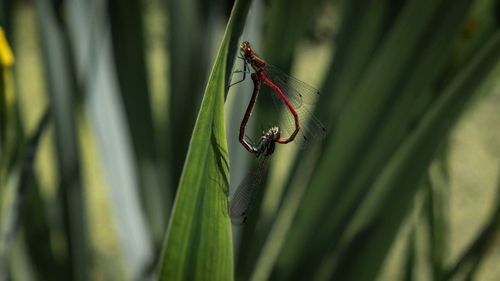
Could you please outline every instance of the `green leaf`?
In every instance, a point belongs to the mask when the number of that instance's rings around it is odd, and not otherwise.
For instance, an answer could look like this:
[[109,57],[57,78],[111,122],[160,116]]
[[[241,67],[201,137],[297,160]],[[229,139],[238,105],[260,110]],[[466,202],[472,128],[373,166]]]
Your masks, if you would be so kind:
[[433,278],[435,280],[440,280],[442,276],[442,272],[448,250],[449,225],[448,200],[450,191],[449,188],[449,172],[447,167],[448,151],[449,147],[447,142],[440,150],[436,160],[432,164],[429,169],[429,173],[426,185],[428,197],[426,217],[429,227],[429,260],[431,261]]
[[[47,109],[41,118],[34,132],[28,137],[24,139],[21,150],[5,184],[6,188],[2,195],[7,195],[0,200],[0,219],[1,223],[0,228],[0,272],[4,272],[5,262],[15,255],[11,247],[15,244],[14,241],[20,225],[24,225],[24,233],[26,236],[27,249],[39,275],[47,279],[64,276],[64,272],[57,267],[53,253],[50,248],[50,244],[48,222],[44,203],[40,196],[40,192],[39,188],[35,183],[34,172],[33,168],[37,154],[40,140],[47,128],[50,120],[50,109]],[[0,279],[5,276],[0,273]],[[2,206],[3,203],[8,206]]]
[[218,5],[211,5],[204,1],[194,0],[185,0],[181,1],[170,1],[168,9],[169,36],[168,45],[168,63],[173,71],[169,71],[169,102],[168,106],[169,132],[175,132],[176,137],[167,139],[169,152],[168,157],[170,163],[169,170],[171,174],[171,183],[173,192],[179,181],[188,148],[190,138],[196,119],[196,112],[199,108],[210,65],[212,58],[205,50],[211,50],[211,44],[215,29],[211,26],[210,17]]
[[293,58],[293,54],[299,41],[303,36],[305,32],[317,18],[324,5],[325,0],[316,0],[312,1],[302,0],[278,0],[274,1],[270,1],[265,11],[265,19],[268,24],[265,29],[263,47],[261,52],[268,60],[272,60],[273,64],[286,71],[290,69]]
[[68,257],[65,261],[69,274],[67,278],[75,280],[86,280],[88,272],[89,251],[85,204],[81,173],[80,152],[78,145],[79,136],[77,131],[76,112],[76,99],[79,89],[77,81],[76,69],[73,68],[75,61],[71,48],[68,31],[63,20],[62,16],[59,12],[63,9],[62,3],[45,0],[37,1],[37,8],[45,67],[47,74],[47,83],[50,96],[52,115],[54,119],[55,141],[57,152],[57,162],[59,178],[58,191],[58,200],[62,210],[61,214],[66,246],[68,247]]
[[[359,196],[365,194],[359,190],[352,190],[346,187],[349,182],[358,179],[356,172],[371,147],[371,142],[380,127],[382,119],[393,104],[391,100],[397,92],[399,81],[407,76],[405,72],[415,60],[416,53],[421,52],[416,44],[426,36],[430,26],[430,22],[437,14],[439,3],[432,1],[408,1],[398,16],[392,28],[386,36],[353,90],[350,94],[349,102],[342,109],[333,132],[326,138],[331,140],[320,157],[318,167],[314,173],[312,182],[304,197],[299,210],[295,224],[297,230],[290,233],[287,244],[281,254],[281,263],[286,264],[285,268],[297,268],[296,263],[302,263],[302,271],[305,262],[310,269],[317,267],[318,253],[326,251],[325,244],[331,250],[342,232],[342,224],[346,224],[346,216],[350,215],[358,204]],[[305,239],[311,241],[311,244],[300,242]],[[318,227],[322,228],[321,232],[316,231]]]
[[[432,87],[446,61],[447,53],[465,17],[470,1],[455,1],[452,8],[447,1],[427,3],[408,1],[384,41],[351,93],[348,101],[342,109],[331,140],[320,160],[309,189],[306,193],[286,242],[275,267],[277,276],[283,275],[283,279],[305,273],[330,271],[330,278],[341,280],[362,280],[373,279],[377,274],[408,207],[412,199],[422,172],[426,169],[436,147],[440,144],[463,109],[464,104],[452,104],[436,110],[442,116],[433,120],[432,128],[419,143],[414,143],[412,154],[406,154],[404,160],[398,159],[400,166],[406,165],[406,170],[394,165],[391,156],[402,152],[410,141],[408,135],[414,131],[414,117],[410,115],[414,101],[419,99],[419,94]],[[437,97],[441,103],[444,95],[458,103],[470,97],[480,81],[473,71],[460,77],[468,88],[468,92],[446,92]],[[393,171],[394,182],[382,182],[380,174],[396,167],[398,171]],[[491,69],[491,65],[485,64],[481,66],[469,65],[485,76]],[[376,199],[381,193],[381,187],[390,188],[390,198]],[[383,211],[375,209],[368,202],[373,200],[382,200],[377,203],[380,208],[387,207]],[[361,213],[372,218],[361,222]],[[354,267],[361,264],[365,267],[359,271]],[[425,114],[424,121],[433,118]],[[427,158],[419,162],[424,155],[423,150]],[[375,216],[379,211],[385,215]]]
[[[374,185],[374,186],[363,205],[362,211],[358,213],[351,223],[351,227],[344,237],[344,245],[355,243],[356,249],[349,249],[354,252],[347,258],[343,257],[342,264],[347,265],[364,264],[364,271],[347,270],[340,265],[337,270],[335,277],[342,280],[362,280],[372,275],[376,271],[395,235],[417,189],[418,184],[439,147],[473,95],[477,93],[476,89],[497,63],[500,55],[500,33],[496,33],[478,54],[471,61],[449,86],[424,117],[421,123],[398,150]],[[366,230],[367,226],[371,226],[370,235],[361,240],[357,238]]]
[[166,188],[161,183],[161,172],[157,170],[159,166],[159,155],[157,149],[150,98],[150,92],[147,81],[148,75],[146,69],[143,27],[143,14],[142,5],[144,1],[137,0],[131,1],[125,1],[109,0],[109,7],[112,44],[117,80],[126,115],[126,121],[134,150],[135,161],[133,166],[139,173],[140,187],[141,199],[148,219],[154,243],[160,246],[166,226],[166,220],[168,216],[168,209],[170,202],[161,200],[169,195]]
[[[79,59],[76,63],[76,67],[82,70],[82,75],[92,86],[85,88],[86,104],[86,112],[92,129],[107,183],[105,187],[108,191],[109,199],[120,244],[127,275],[131,276],[131,279],[140,279],[150,267],[150,262],[153,256],[153,246],[151,242],[151,235],[147,226],[144,211],[140,203],[138,174],[142,171],[137,168],[131,141],[120,93],[112,57],[112,46],[104,14],[102,20],[89,16],[94,12],[86,2],[71,2],[67,9],[74,15],[79,16],[70,17],[68,22],[74,41],[74,46],[85,46],[85,50],[77,47],[75,51]],[[89,27],[91,18],[95,21],[96,31],[92,32]],[[82,133],[82,139],[85,140],[86,135]],[[89,38],[99,38],[99,40],[93,40]],[[89,41],[93,44],[85,44]]]
[[359,79],[368,64],[380,46],[385,34],[388,32],[388,23],[394,20],[394,10],[400,9],[402,4],[397,1],[369,1],[354,1],[345,1],[343,20],[341,26],[340,33],[336,39],[337,47],[332,49],[332,55],[336,60],[331,65],[324,83],[323,92],[330,95],[321,97],[327,102],[323,102],[318,105],[320,111],[326,112],[332,117],[336,117],[347,101],[352,95],[353,88],[359,83]]
[[175,200],[172,214],[166,236],[160,264],[160,280],[233,280],[233,259],[231,225],[227,212],[227,199],[229,180],[229,167],[224,120],[224,96],[227,90],[229,68],[234,60],[237,40],[241,33],[250,4],[249,0],[239,0],[235,4],[214,65],[208,83],[190,143],[188,152]]

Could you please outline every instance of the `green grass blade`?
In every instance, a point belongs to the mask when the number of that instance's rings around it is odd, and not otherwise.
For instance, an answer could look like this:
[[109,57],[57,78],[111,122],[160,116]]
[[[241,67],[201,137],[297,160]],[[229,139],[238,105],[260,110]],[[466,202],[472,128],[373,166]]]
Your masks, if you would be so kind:
[[118,81],[123,99],[128,118],[128,123],[132,137],[135,150],[140,161],[153,161],[156,156],[154,141],[153,122],[150,100],[150,93],[147,78],[145,58],[143,26],[143,21],[141,1],[137,0],[131,1],[121,1],[109,0],[110,25],[113,42],[112,46]]
[[[351,223],[351,226],[344,237],[344,246],[355,248],[345,249],[355,252],[350,255],[342,257],[342,261],[333,277],[342,280],[363,280],[375,275],[400,225],[408,210],[419,183],[435,153],[466,106],[475,93],[477,88],[497,63],[500,55],[500,33],[497,33],[463,70],[449,86],[424,117],[420,124],[399,149],[375,184],[361,210]],[[364,268],[361,272],[341,265],[355,265],[363,264]],[[369,234],[361,239],[362,233],[366,233],[367,227],[371,227]]]
[[[74,1],[68,4],[68,13],[72,15],[67,22],[72,37],[75,54],[77,59],[75,67],[81,71],[82,80],[89,87],[85,87],[85,112],[92,129],[107,183],[105,187],[109,195],[109,201],[116,228],[127,275],[134,279],[143,279],[144,275],[151,274],[151,264],[154,255],[151,237],[144,212],[140,200],[139,175],[141,171],[136,165],[136,159],[133,148],[122,101],[120,97],[120,90],[113,58],[111,36],[106,14],[99,13],[93,6],[86,2]],[[82,134],[82,139],[85,144],[91,141]],[[161,200],[165,198],[155,198]]]
[[160,246],[166,226],[168,201],[159,200],[167,197],[167,190],[161,183],[161,177],[162,171],[157,170],[159,160],[154,129],[153,116],[151,104],[151,96],[148,84],[148,74],[146,70],[144,33],[143,24],[143,6],[146,2],[141,0],[128,1],[110,0],[109,5],[111,35],[113,42],[112,46],[116,73],[124,110],[126,114],[126,123],[129,129],[136,160],[133,164],[138,173],[140,186],[138,190],[149,224],[153,239],[156,245]]
[[327,102],[321,102],[318,106],[320,111],[324,112],[328,112],[329,116],[335,118],[350,97],[353,89],[358,83],[363,72],[382,42],[389,22],[394,20],[394,16],[390,16],[394,9],[399,9],[401,4],[394,1],[369,1],[355,1],[345,1],[343,17],[339,35],[336,41],[338,47],[333,49],[334,62],[330,67],[327,73],[323,88],[323,93],[322,100]]
[[[434,17],[435,23],[425,40],[421,40],[421,49],[416,52],[413,63],[409,64],[410,68],[405,70],[406,76],[400,78],[402,85],[398,87],[392,101],[386,104],[386,114],[380,122],[381,125],[375,125],[377,129],[368,140],[370,149],[366,151],[356,169],[356,176],[350,180],[341,196],[342,198],[339,207],[335,207],[328,217],[332,222],[344,218],[346,224],[350,215],[358,208],[356,202],[359,202],[372,186],[371,184],[383,168],[388,159],[403,141],[412,126],[413,116],[407,113],[411,111],[414,102],[418,97],[419,93],[423,92],[437,78],[446,61],[446,54],[450,49],[459,27],[467,11],[468,1],[462,1],[451,8],[443,4],[440,8],[441,12],[447,12],[446,16]],[[326,233],[340,233],[334,229],[344,228],[345,225],[333,224]],[[323,241],[329,239],[324,236]]]
[[293,55],[299,41],[303,36],[306,31],[313,23],[317,18],[319,13],[324,6],[325,0],[316,0],[312,1],[302,0],[279,0],[275,1],[271,1],[265,11],[265,21],[269,23],[264,33],[264,40],[261,54],[275,65],[285,71],[289,70],[293,61]]
[[448,251],[449,245],[448,241],[449,237],[449,223],[450,217],[448,211],[448,199],[450,194],[449,185],[449,173],[447,165],[448,147],[449,147],[447,142],[440,150],[434,163],[430,166],[428,184],[426,184],[428,196],[428,207],[425,215],[429,226],[429,260],[431,261],[433,280],[440,280]]
[[403,276],[402,280],[409,281],[410,281],[414,280],[415,262],[417,249],[416,242],[416,231],[415,227],[412,227],[407,243],[406,247],[407,247],[406,251],[408,253],[403,257],[405,258]]
[[95,46],[95,61],[94,68],[87,73],[95,80],[94,87],[88,88],[87,112],[99,151],[102,152],[102,161],[110,197],[110,201],[117,228],[127,273],[135,279],[141,277],[150,266],[153,250],[150,234],[145,215],[138,196],[139,192],[139,172],[134,165],[133,151],[126,126],[126,119],[123,113],[113,69],[110,50],[110,39],[103,34],[95,36],[101,38]]
[[[424,4],[420,1],[408,1],[396,21],[391,31],[386,37],[380,48],[361,77],[356,88],[351,94],[350,102],[344,107],[332,133],[327,136],[327,145],[324,152],[318,161],[319,165],[314,174],[313,179],[299,210],[296,221],[297,231],[291,232],[289,236],[287,245],[281,256],[282,262],[287,264],[286,268],[297,268],[293,259],[300,259],[305,262],[309,262],[311,268],[316,266],[312,257],[317,255],[316,250],[324,252],[324,242],[331,243],[338,238],[329,237],[330,232],[316,232],[316,228],[325,226],[339,232],[343,229],[337,224],[341,217],[336,218],[337,222],[332,222],[331,218],[325,217],[330,213],[335,214],[335,209],[347,209],[352,202],[344,202],[343,192],[352,192],[344,187],[349,180],[354,179],[349,173],[353,173],[356,169],[358,162],[365,154],[369,147],[374,130],[379,123],[379,118],[385,114],[387,110],[386,106],[397,87],[397,83],[418,51],[415,44],[425,36],[430,24],[425,24],[436,15],[439,5],[434,1],[429,1]],[[305,238],[312,242],[311,245],[301,242]],[[322,241],[317,241],[318,235],[322,235]],[[329,222],[326,226],[324,220]]]
[[185,0],[181,1],[171,1],[168,6],[169,37],[168,44],[168,62],[170,66],[169,77],[169,102],[168,106],[169,134],[175,134],[176,138],[168,138],[169,148],[168,158],[170,165],[172,192],[177,187],[186,156],[191,135],[196,119],[196,112],[199,108],[204,86],[206,82],[211,57],[208,53],[213,32],[210,19],[210,14],[216,5],[209,5],[198,0]]
[[233,260],[231,230],[231,226],[227,211],[227,190],[229,183],[229,167],[224,120],[224,96],[227,90],[227,79],[234,56],[238,38],[241,33],[251,1],[239,0],[235,4],[213,68],[211,73],[190,143],[186,160],[176,196],[161,258],[159,275],[161,280],[233,280]]
[[[16,235],[24,233],[20,231],[20,225],[24,225],[24,232],[26,239],[28,245],[27,252],[32,260],[39,276],[43,276],[46,279],[51,277],[56,278],[62,278],[64,274],[55,261],[52,249],[50,247],[50,243],[48,227],[48,222],[45,211],[45,205],[40,195],[39,186],[36,185],[33,168],[37,154],[40,140],[47,128],[50,120],[50,111],[48,108],[41,118],[35,130],[30,136],[25,139],[15,165],[9,175],[6,186],[6,191],[10,191],[10,194],[1,200],[9,199],[9,205],[7,209],[0,203],[0,209],[8,212],[4,213],[0,211],[0,218],[1,223],[0,228],[0,273],[5,263],[13,254],[10,249],[14,243]],[[17,235],[17,237],[25,237],[21,235]]]
[[55,141],[57,149],[57,157],[58,173],[60,177],[58,185],[58,198],[62,210],[61,215],[63,222],[65,241],[68,251],[68,257],[66,261],[70,274],[67,278],[75,280],[86,280],[88,276],[89,247],[85,205],[81,173],[80,152],[78,145],[78,138],[76,116],[76,100],[78,89],[76,71],[73,67],[75,60],[71,51],[67,29],[60,13],[58,13],[62,8],[61,3],[57,3],[46,0],[39,0],[37,4],[38,18],[40,22],[40,31],[49,91],[55,131]]

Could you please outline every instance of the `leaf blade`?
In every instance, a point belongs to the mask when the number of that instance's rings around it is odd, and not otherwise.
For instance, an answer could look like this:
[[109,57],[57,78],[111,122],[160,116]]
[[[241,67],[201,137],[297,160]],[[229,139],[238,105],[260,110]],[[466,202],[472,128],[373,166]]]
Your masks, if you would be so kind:
[[160,280],[233,280],[233,266],[231,228],[229,217],[227,213],[227,190],[229,183],[229,163],[224,122],[224,97],[227,90],[228,69],[234,60],[234,51],[237,39],[241,33],[251,0],[242,0],[235,3],[228,25],[206,88],[205,93],[193,132],[175,200],[171,218],[165,239],[160,265]]

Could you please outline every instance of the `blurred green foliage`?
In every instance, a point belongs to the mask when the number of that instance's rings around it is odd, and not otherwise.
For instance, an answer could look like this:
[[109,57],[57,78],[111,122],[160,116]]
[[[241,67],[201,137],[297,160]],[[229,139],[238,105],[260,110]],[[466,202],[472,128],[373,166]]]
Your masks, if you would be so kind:
[[[1,0],[0,5],[0,121],[0,280],[500,280],[498,247],[500,222],[500,98],[499,90],[500,2],[492,0],[452,0],[254,1],[148,0],[104,1]],[[302,150],[293,145],[278,145],[265,183],[260,187],[245,225],[231,227],[227,211],[227,197],[254,164],[252,159],[237,142],[237,132],[252,86],[249,80],[230,88],[233,71],[238,70],[238,47],[241,40],[250,40],[257,52],[274,65],[321,89],[321,96],[314,111],[327,128],[327,138]],[[256,139],[261,128],[280,121],[264,98],[272,92],[263,90],[249,135]]]

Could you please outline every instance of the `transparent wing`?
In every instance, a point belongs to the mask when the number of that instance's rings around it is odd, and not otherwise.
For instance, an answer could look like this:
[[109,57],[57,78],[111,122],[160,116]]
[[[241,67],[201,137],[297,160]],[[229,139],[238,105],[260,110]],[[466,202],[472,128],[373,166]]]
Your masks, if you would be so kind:
[[[311,141],[319,141],[325,138],[326,134],[326,129],[322,123],[310,110],[310,106],[304,103],[300,108],[293,107],[298,114],[300,129],[298,134],[293,142],[299,145],[299,147],[305,148]],[[288,138],[295,130],[295,122],[292,114],[280,96],[273,92],[272,94],[272,98],[280,118],[279,125],[281,132],[281,137]]]
[[267,171],[268,165],[267,157],[261,156],[258,163],[257,167],[247,174],[237,188],[235,192],[229,201],[229,213],[231,220],[233,224],[241,224],[245,222],[252,202],[254,197],[255,191],[260,185]]
[[269,79],[281,89],[287,98],[295,108],[299,108],[305,105],[315,105],[319,98],[320,94],[318,90],[306,83],[287,74],[278,68],[272,65],[267,64],[264,72]]

